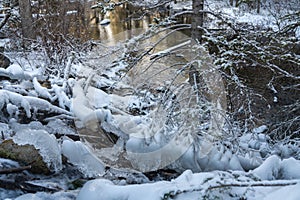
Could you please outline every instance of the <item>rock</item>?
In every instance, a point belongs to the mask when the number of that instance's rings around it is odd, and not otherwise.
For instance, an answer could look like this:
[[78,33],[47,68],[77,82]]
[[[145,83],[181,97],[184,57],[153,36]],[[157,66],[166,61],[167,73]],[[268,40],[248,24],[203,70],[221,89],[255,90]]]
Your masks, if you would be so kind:
[[26,166],[31,165],[30,173],[31,172],[37,174],[43,174],[47,175],[51,173],[51,172],[44,161],[39,152],[33,145],[20,145],[16,144],[10,139],[11,140],[6,140],[1,143],[0,146],[0,157],[3,158],[10,159],[18,162],[22,165]]
[[13,142],[19,145],[33,145],[35,149],[37,149],[44,162],[45,162],[49,170],[53,172],[59,172],[62,168],[62,164],[61,151],[57,141],[54,135],[50,135],[47,131],[43,130],[34,130],[30,128],[26,128],[21,130],[16,131],[16,133],[13,137]]
[[0,47],[0,68],[5,68],[5,69],[10,66],[11,62],[3,53],[4,53],[4,47]]

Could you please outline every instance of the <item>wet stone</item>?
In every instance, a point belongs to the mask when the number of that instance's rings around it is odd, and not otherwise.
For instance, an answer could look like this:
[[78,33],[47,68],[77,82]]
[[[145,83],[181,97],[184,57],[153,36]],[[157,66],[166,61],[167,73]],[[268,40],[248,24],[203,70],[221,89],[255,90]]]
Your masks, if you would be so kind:
[[31,165],[30,173],[40,174],[44,174],[46,175],[50,174],[50,171],[43,159],[39,153],[39,149],[38,151],[34,146],[30,145],[19,145],[14,143],[13,140],[4,140],[0,145],[0,157],[3,158],[10,159],[18,162],[22,165],[27,166]]

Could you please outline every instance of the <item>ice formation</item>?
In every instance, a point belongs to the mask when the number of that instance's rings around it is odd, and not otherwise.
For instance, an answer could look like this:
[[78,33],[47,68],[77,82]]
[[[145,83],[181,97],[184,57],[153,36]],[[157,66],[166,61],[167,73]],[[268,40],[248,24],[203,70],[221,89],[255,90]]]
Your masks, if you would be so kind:
[[44,130],[23,129],[16,132],[17,133],[13,136],[13,140],[16,144],[21,145],[28,145],[26,144],[32,145],[37,149],[39,150],[40,154],[47,165],[51,171],[57,172],[61,170],[62,168],[62,161],[60,148],[57,141],[55,137]]

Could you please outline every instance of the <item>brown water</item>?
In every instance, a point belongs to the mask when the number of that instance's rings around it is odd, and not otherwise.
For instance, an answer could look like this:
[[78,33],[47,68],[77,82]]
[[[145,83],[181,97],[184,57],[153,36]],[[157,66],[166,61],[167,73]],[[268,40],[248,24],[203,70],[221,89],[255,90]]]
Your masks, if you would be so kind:
[[[136,19],[130,18],[133,14],[137,8],[134,7],[127,4],[125,4],[115,8],[114,10],[109,12],[104,15],[100,14],[99,10],[91,10],[89,18],[92,19],[89,23],[89,30],[90,38],[95,40],[108,41],[112,44],[116,44],[119,40],[123,39],[127,39],[131,37],[134,33],[127,30],[138,29],[147,30],[152,21],[153,17],[151,16],[145,16],[140,19]],[[109,19],[111,24],[105,25],[101,25],[96,22],[100,22],[104,19]],[[116,39],[115,36],[117,35],[119,36]]]
[[[114,10],[109,11],[105,14],[101,13],[100,8],[95,9],[91,9],[91,7],[96,2],[94,1],[85,2],[87,1],[75,6],[70,4],[66,7],[69,7],[67,12],[69,13],[68,17],[67,22],[69,26],[68,29],[69,33],[78,36],[87,40],[91,39],[96,40],[105,41],[111,44],[117,44],[120,40],[124,40],[132,37],[137,32],[133,31],[127,31],[138,29],[143,31],[148,30],[150,25],[153,21],[153,18],[159,14],[146,15],[142,17],[135,13],[140,9],[131,5],[127,4],[120,5],[115,7]],[[110,19],[110,24],[106,25],[100,25],[100,22],[105,19]],[[78,34],[79,30],[82,33]]]
[[[152,13],[141,15],[141,8],[135,7],[129,4],[125,4],[117,6],[114,9],[103,14],[99,8],[91,9],[91,5],[95,5],[96,1],[89,1],[85,0],[80,2],[75,1],[73,2],[66,1],[54,2],[56,3],[47,2],[44,4],[38,4],[33,7],[33,13],[36,17],[36,27],[42,34],[48,32],[55,34],[59,34],[68,35],[76,38],[80,38],[85,41],[90,40],[95,40],[108,43],[113,45],[117,44],[120,40],[125,40],[141,32],[148,30],[151,25],[155,24],[155,18],[159,19],[167,13],[153,11]],[[110,19],[110,24],[106,25],[100,25],[100,22],[105,19]]]

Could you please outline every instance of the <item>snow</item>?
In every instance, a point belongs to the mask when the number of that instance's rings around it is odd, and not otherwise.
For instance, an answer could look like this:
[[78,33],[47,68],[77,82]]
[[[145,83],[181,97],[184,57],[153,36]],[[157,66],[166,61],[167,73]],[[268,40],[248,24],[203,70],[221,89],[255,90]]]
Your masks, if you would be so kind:
[[73,200],[75,199],[77,194],[76,191],[74,192],[57,192],[53,194],[51,194],[44,192],[38,192],[34,194],[25,194],[20,196],[14,199],[17,200]]
[[28,73],[24,72],[24,71],[20,65],[15,63],[12,64],[7,68],[6,69],[0,68],[0,76],[9,77],[11,79],[16,80],[31,79],[31,77]]
[[36,77],[34,77],[32,81],[33,83],[34,88],[38,95],[39,96],[47,99],[52,100],[52,97],[49,92],[48,89],[42,86],[41,86]]
[[23,79],[24,75],[24,72],[20,65],[13,63],[15,64],[10,65],[6,70],[11,76],[12,77],[14,77],[14,79]]
[[12,118],[17,118],[18,114],[19,114],[19,110],[18,107],[12,104],[8,103],[6,107],[6,109],[11,119]]
[[152,183],[148,183],[140,185],[114,185],[111,181],[103,179],[96,179],[88,182],[84,186],[77,197],[77,200],[83,200],[87,199],[92,200],[103,199],[108,200],[112,200],[116,199],[121,200],[141,200],[139,199],[148,200],[160,200],[167,196],[164,195],[175,193],[179,191],[195,188],[200,185],[208,179],[213,179],[214,175],[210,173],[194,174],[189,170],[188,170],[175,180],[167,182],[168,181],[163,181]]
[[261,125],[263,126],[260,126],[256,128],[253,129],[253,132],[257,134],[265,132],[267,129],[268,131],[268,127],[265,125]]
[[279,157],[275,156],[270,156],[264,163],[257,168],[253,170],[254,175],[255,174],[262,179],[267,180],[275,180],[278,176],[279,175],[280,163],[281,162]]
[[264,180],[270,180],[283,179],[287,180],[292,179],[300,179],[300,173],[299,175],[300,167],[300,161],[293,158],[290,158],[281,160],[278,156],[274,155],[269,157],[260,166],[252,171],[252,173],[257,175],[259,177]]
[[289,200],[299,200],[300,198],[300,183],[298,183],[298,184],[281,188],[278,189],[273,192],[265,197],[263,200],[280,200],[284,199]]
[[70,99],[66,94],[63,87],[59,87],[58,85],[54,84],[52,87],[55,93],[55,97],[57,98],[59,103],[59,107],[64,108],[62,109],[69,108],[71,107],[71,101]]
[[77,12],[77,10],[71,10],[69,11],[68,12],[67,10],[66,15],[70,15],[78,13]]
[[[274,145],[269,143],[269,137],[265,135],[269,128],[265,124],[244,132],[242,136],[238,135],[228,147],[221,142],[231,141],[225,139],[219,143],[205,138],[199,138],[188,133],[195,131],[191,124],[179,126],[174,126],[172,130],[166,126],[166,113],[162,110],[149,109],[144,115],[135,116],[130,114],[130,108],[139,108],[145,106],[145,102],[133,92],[128,95],[111,94],[95,87],[114,85],[114,80],[120,81],[115,75],[120,69],[125,70],[127,65],[119,61],[118,67],[106,68],[101,66],[111,66],[110,60],[102,63],[100,68],[98,58],[95,63],[100,69],[87,69],[85,64],[73,64],[70,57],[65,68],[63,81],[58,78],[52,84],[51,90],[44,87],[38,82],[45,66],[41,62],[37,68],[33,64],[25,65],[13,64],[6,69],[0,69],[0,76],[23,80],[19,89],[10,83],[1,82],[3,88],[0,92],[0,110],[6,110],[10,119],[9,124],[0,123],[0,129],[1,137],[6,138],[12,137],[17,144],[32,144],[39,150],[42,156],[51,169],[56,172],[62,170],[61,154],[87,178],[103,178],[88,181],[81,190],[59,192],[51,194],[43,192],[22,195],[16,199],[67,199],[120,199],[132,200],[139,199],[234,199],[264,199],[268,200],[295,199],[300,199],[299,184],[282,187],[255,187],[251,184],[259,183],[263,184],[284,183],[289,180],[297,182],[300,178],[300,161],[290,157],[299,150],[283,143]],[[49,118],[50,122],[46,126],[40,123],[17,124],[17,116],[19,111],[24,110],[28,118],[34,117],[34,112],[41,109],[69,116],[74,115],[76,122],[80,121],[91,129],[101,126],[106,130],[112,130],[121,138],[114,147],[103,152],[112,157],[117,153],[125,149],[125,156],[133,167],[141,171],[149,171],[166,167],[183,173],[177,178],[170,181],[160,181],[143,184],[136,184],[130,185],[124,180],[113,181],[103,179],[107,175],[106,164],[96,156],[97,151],[92,151],[93,147],[80,141],[73,141],[66,137],[62,138],[61,144],[50,134],[56,133],[67,134],[75,131],[61,121]],[[242,23],[267,26],[276,29],[273,17],[264,11],[260,14],[244,12],[239,8],[225,7],[226,3],[219,1],[214,1],[215,5],[209,5],[214,10],[218,4],[221,10],[232,20]],[[191,8],[191,0],[171,5],[174,9]],[[250,183],[245,187],[226,187],[222,189],[211,188],[223,184],[240,184]],[[85,79],[68,79],[69,73],[94,79],[90,82]],[[161,56],[180,47],[180,45],[153,54],[153,56]],[[0,159],[0,165],[20,166],[16,163]],[[89,76],[90,74],[102,72],[110,78]],[[156,1],[136,1],[141,5],[153,5]],[[127,87],[133,89],[121,80],[118,84],[118,89]],[[73,94],[72,99],[67,94],[67,86],[73,87]],[[111,23],[107,18],[99,23],[102,25]],[[59,108],[48,101],[58,101]],[[157,102],[150,101],[150,105],[155,107]],[[300,37],[300,28],[296,32],[296,37]],[[239,145],[237,149],[233,148],[236,141]],[[276,104],[279,99],[275,96],[273,100]],[[182,135],[175,135],[176,131],[181,131]],[[80,123],[76,123],[77,128],[81,128]],[[27,92],[28,88],[34,87],[31,91]],[[33,71],[25,71],[30,67]],[[188,119],[193,116],[188,113]],[[214,21],[210,26],[215,27]],[[66,14],[73,14],[72,10]],[[48,100],[36,98],[38,96]],[[134,47],[136,41],[132,40]],[[144,97],[151,95],[145,93]],[[16,93],[22,91],[22,95]]]
[[296,36],[295,34],[296,38],[300,39],[300,28],[299,26],[296,30]]
[[100,25],[105,26],[103,25],[108,25],[110,22],[110,20],[108,19],[103,19],[100,23]]
[[[136,200],[143,199],[147,200],[176,199],[180,200],[201,199],[230,199],[243,198],[251,200],[264,199],[281,200],[284,194],[286,197],[285,191],[289,191],[290,199],[297,199],[299,196],[299,182],[295,181],[256,181],[252,180],[251,176],[241,172],[231,171],[233,172],[226,172],[218,171],[202,173],[194,173],[190,170],[187,170],[178,177],[169,181],[158,181],[153,183],[137,184],[129,185],[117,184],[105,179],[96,179],[87,182],[80,191],[77,197],[77,200],[83,200],[87,199],[92,200],[102,199],[109,200],[121,199],[128,200]],[[285,187],[277,187],[280,185],[288,185]],[[265,185],[269,185],[269,187],[262,187]],[[279,194],[279,190],[284,193]],[[223,186],[228,185],[227,188]]]
[[19,108],[23,108],[26,113],[26,115],[29,119],[31,116],[31,109],[33,108],[37,110],[46,110],[49,112],[59,113],[61,114],[72,115],[67,111],[61,108],[55,106],[43,99],[38,98],[29,96],[24,96],[13,92],[2,90],[0,90],[0,96],[2,97],[0,100],[0,109],[2,109],[5,103],[9,102]]
[[71,107],[71,111],[74,115],[75,116],[83,122],[86,122],[88,117],[88,116],[93,114],[93,111],[89,103],[87,98],[86,98],[82,87],[83,83],[83,80],[76,82],[73,88],[73,97]]
[[40,130],[24,129],[25,130],[20,130],[16,132],[16,133],[12,138],[15,143],[19,145],[25,145],[27,144],[32,145],[37,149],[39,150],[40,154],[47,165],[51,171],[57,172],[61,170],[62,168],[62,161],[60,148],[57,142],[55,136],[51,135],[44,130]]

